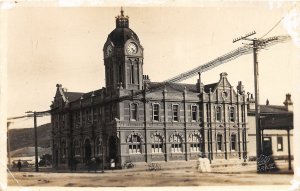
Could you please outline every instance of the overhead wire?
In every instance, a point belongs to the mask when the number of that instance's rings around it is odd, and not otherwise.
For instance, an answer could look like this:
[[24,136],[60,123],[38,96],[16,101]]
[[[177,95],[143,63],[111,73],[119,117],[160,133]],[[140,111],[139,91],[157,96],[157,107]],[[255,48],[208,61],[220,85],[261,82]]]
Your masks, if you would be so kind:
[[273,27],[269,30],[266,34],[259,38],[260,39],[264,38],[266,36],[276,28],[281,22],[284,18],[283,16]]

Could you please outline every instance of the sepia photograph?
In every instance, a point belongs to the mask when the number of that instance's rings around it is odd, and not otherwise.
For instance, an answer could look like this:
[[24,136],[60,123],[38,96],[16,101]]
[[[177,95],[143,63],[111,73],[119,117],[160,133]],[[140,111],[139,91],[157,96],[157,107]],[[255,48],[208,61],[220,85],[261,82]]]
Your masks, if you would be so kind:
[[[265,191],[271,186],[284,190],[300,190],[300,160],[299,153],[300,135],[295,123],[299,115],[300,88],[297,73],[299,66],[300,3],[275,1],[211,2],[170,3],[102,4],[98,2],[81,1],[73,4],[67,1],[60,1],[50,4],[39,3],[34,5],[25,1],[1,2],[1,31],[4,47],[2,51],[1,82],[6,88],[1,88],[2,120],[4,143],[2,148],[7,151],[2,153],[5,162],[1,161],[5,174],[0,183],[0,190],[41,189],[63,189],[109,187],[160,187],[193,188],[198,189],[206,187],[227,188],[238,185],[240,190],[257,186]],[[3,116],[3,103],[7,108]]]

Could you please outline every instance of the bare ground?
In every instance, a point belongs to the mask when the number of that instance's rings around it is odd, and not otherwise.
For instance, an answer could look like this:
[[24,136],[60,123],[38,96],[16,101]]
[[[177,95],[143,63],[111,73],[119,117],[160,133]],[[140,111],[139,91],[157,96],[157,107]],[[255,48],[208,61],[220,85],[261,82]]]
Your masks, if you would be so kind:
[[205,173],[200,173],[193,169],[177,169],[175,170],[147,171],[134,171],[129,170],[125,171],[123,170],[107,171],[103,173],[99,172],[96,173],[92,172],[88,173],[64,173],[42,172],[12,172],[12,175],[8,174],[8,186],[55,186],[78,187],[137,187],[144,186],[142,187],[163,186],[205,186],[238,185],[289,185],[294,175],[290,174],[258,174],[254,172],[238,173],[231,172]]

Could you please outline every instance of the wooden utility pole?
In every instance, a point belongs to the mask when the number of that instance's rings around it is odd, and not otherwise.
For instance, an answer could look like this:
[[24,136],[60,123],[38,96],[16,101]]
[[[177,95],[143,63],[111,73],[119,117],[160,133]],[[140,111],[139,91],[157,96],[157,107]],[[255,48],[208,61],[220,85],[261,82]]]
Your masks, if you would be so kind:
[[[50,114],[50,111],[43,111],[39,112],[33,111],[34,112],[30,111],[28,111],[24,113],[26,113],[33,114],[34,120],[34,135],[35,151],[35,171],[38,172],[39,172],[38,155],[38,143],[37,126],[37,117],[40,117],[45,116]],[[32,115],[27,115],[27,117],[32,117]]]
[[35,111],[33,112],[34,116],[34,132],[35,148],[35,168],[36,172],[39,172],[38,155],[38,143],[37,138],[38,140],[37,133],[37,120],[36,118],[37,116]]
[[253,52],[254,70],[254,77],[255,95],[255,112],[256,130],[256,146],[257,160],[261,155],[262,151],[261,142],[262,141],[261,139],[260,120],[260,114],[259,95],[259,78],[258,65],[257,56],[258,44],[259,44],[257,39],[255,38],[252,40],[253,44]]
[[[261,156],[261,150],[262,152],[261,145],[261,140],[260,121],[260,114],[259,95],[259,76],[258,67],[257,54],[258,48],[262,46],[263,45],[265,40],[259,40],[255,38],[253,39],[249,39],[248,37],[253,35],[257,33],[254,30],[253,32],[249,33],[244,36],[242,36],[233,40],[233,44],[234,43],[240,40],[247,40],[252,41],[252,44],[249,44],[253,49],[254,72],[254,79],[255,99],[255,112],[256,132],[256,151],[257,159]],[[259,167],[258,163],[259,161],[257,160],[257,169],[259,172]]]

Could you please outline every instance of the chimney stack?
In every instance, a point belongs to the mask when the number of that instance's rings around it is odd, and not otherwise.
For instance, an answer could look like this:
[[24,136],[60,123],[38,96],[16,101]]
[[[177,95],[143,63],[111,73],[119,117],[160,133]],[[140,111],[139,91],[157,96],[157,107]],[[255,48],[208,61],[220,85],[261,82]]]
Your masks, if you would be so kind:
[[285,106],[287,110],[287,111],[291,111],[292,113],[293,109],[293,102],[291,100],[291,94],[287,93],[289,94],[286,94],[286,99],[283,103]]

